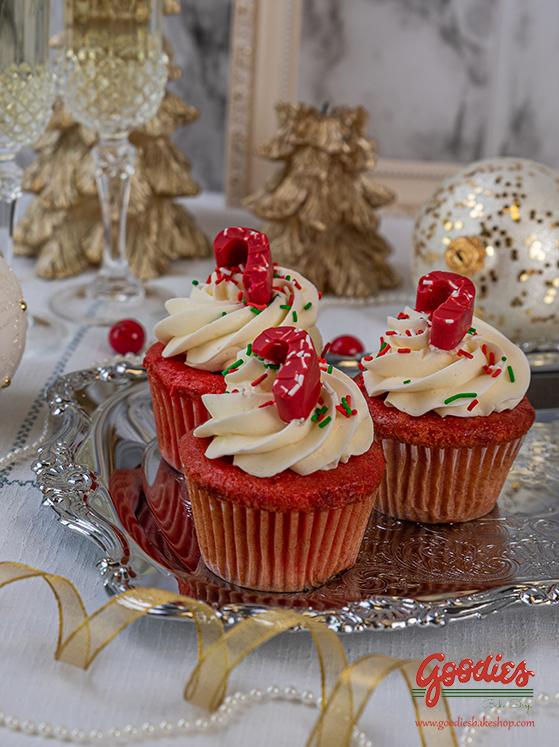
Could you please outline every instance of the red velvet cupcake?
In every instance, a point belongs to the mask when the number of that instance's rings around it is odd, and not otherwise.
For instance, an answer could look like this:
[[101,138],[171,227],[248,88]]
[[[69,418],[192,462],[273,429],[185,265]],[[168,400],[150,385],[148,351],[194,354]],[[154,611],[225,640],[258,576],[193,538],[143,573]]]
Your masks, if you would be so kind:
[[297,591],[319,586],[355,563],[384,466],[381,448],[373,443],[372,423],[364,399],[353,380],[318,359],[307,332],[290,328],[278,328],[264,332],[245,353],[239,356],[239,365],[225,377],[229,394],[203,396],[212,419],[181,439],[180,448],[201,554],[207,566],[225,581],[253,589],[282,592]]
[[207,419],[207,412],[201,400],[202,393],[216,393],[224,391],[222,372],[235,362],[237,355],[265,329],[282,325],[296,325],[310,331],[317,348],[321,348],[321,338],[315,326],[318,306],[318,292],[312,284],[296,272],[273,265],[266,235],[252,229],[233,227],[221,232],[213,242],[217,268],[208,278],[206,283],[195,283],[189,298],[170,299],[165,305],[170,316],[157,324],[154,331],[159,342],[149,349],[144,362],[152,394],[155,422],[161,454],[176,469],[180,470],[178,443],[181,436]]
[[358,382],[366,397],[375,427],[375,438],[382,446],[386,462],[386,471],[375,502],[375,508],[396,518],[431,523],[464,522],[487,514],[494,506],[525,435],[534,420],[534,410],[524,396],[530,381],[529,363],[521,350],[491,326],[473,316],[474,287],[469,279],[452,273],[433,272],[420,280],[415,310],[407,308],[396,318],[388,318],[388,331],[383,336],[378,354],[364,358],[361,364],[363,373]]

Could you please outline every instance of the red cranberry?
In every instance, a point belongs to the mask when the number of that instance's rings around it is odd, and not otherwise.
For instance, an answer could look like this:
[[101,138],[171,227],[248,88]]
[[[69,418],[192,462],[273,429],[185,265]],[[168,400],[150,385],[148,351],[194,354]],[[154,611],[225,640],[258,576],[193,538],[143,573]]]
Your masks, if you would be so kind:
[[145,331],[141,324],[134,320],[130,319],[125,319],[114,324],[109,333],[109,342],[112,348],[119,354],[134,353],[138,353],[143,347],[145,340]]
[[334,354],[342,356],[352,357],[364,352],[365,350],[363,343],[356,337],[349,335],[342,335],[332,340],[328,348],[328,353]]

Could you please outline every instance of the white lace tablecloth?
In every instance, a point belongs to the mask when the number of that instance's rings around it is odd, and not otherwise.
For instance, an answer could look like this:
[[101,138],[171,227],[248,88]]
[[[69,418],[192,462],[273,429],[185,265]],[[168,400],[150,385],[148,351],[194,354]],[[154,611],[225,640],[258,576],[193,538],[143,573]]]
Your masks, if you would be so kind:
[[[182,699],[182,690],[196,661],[196,635],[192,623],[144,618],[130,627],[105,649],[86,672],[54,660],[58,626],[55,600],[44,582],[37,579],[18,582],[0,590],[0,711],[20,718],[90,731],[168,721],[203,717]],[[528,685],[552,695],[559,689],[559,606],[531,607],[517,604],[483,620],[473,619],[444,627],[412,627],[391,632],[365,632],[342,637],[350,662],[372,652],[421,660],[434,652],[443,652],[448,660],[479,659],[500,653],[517,663],[524,658],[536,675]],[[100,552],[92,542],[61,527],[52,511],[43,507],[28,461],[0,472],[0,560],[17,561],[73,580],[90,613],[107,601],[95,565]],[[26,356],[10,388],[0,393],[0,456],[39,437],[46,413],[43,398],[44,387],[64,373],[88,367],[111,356],[104,329],[73,328],[66,346],[44,360]],[[245,709],[226,730],[183,737],[160,737],[153,743],[163,747],[180,744],[244,747],[304,745],[319,712],[291,702],[273,702]],[[319,670],[312,642],[308,633],[283,634],[251,654],[232,674],[228,692],[290,685],[319,694]],[[411,703],[400,675],[392,674],[377,690],[358,724],[375,745],[393,746],[420,744]],[[474,735],[474,744],[519,745],[529,738],[542,745],[556,745],[559,707],[533,708],[535,728],[487,729]],[[320,324],[326,340],[345,331],[359,336],[372,347],[384,322],[347,308],[325,311]],[[209,196],[186,203],[208,232],[213,234],[230,223],[257,225],[253,217],[223,209],[220,196]],[[33,277],[31,260],[16,260],[16,271],[22,280],[25,296],[34,311],[46,310],[46,299],[64,283],[39,281]],[[384,220],[383,231],[396,247],[394,263],[406,276],[405,290],[411,288],[408,266],[411,221],[393,218]],[[175,263],[171,274],[157,282],[177,294],[190,288],[189,278],[205,276],[212,262]],[[27,747],[40,739],[0,728],[1,747]],[[480,700],[451,699],[453,717],[471,718],[480,711]]]

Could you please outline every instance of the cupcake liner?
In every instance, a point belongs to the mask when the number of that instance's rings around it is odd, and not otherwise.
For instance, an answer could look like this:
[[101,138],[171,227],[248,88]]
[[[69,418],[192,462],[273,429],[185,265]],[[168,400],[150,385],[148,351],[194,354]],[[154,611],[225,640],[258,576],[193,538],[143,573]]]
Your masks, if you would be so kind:
[[422,446],[404,443],[390,438],[379,439],[386,459],[386,470],[374,503],[374,508],[398,519],[427,523],[464,522],[478,518],[490,512],[496,503],[508,473],[524,439],[522,436],[511,441],[485,446],[446,448]]
[[148,377],[152,398],[155,426],[160,452],[164,459],[177,471],[181,472],[181,462],[178,445],[180,439],[188,430],[192,430],[208,420],[209,414],[203,403],[199,394],[186,392],[182,390],[178,393],[173,394],[163,387],[156,377],[148,371]]
[[360,501],[343,507],[314,512],[291,511],[283,512],[244,506],[217,498],[186,475],[199,545],[205,563],[215,574],[230,583],[256,590],[291,592],[320,586],[335,575],[354,565],[371,511],[374,493],[369,494]]

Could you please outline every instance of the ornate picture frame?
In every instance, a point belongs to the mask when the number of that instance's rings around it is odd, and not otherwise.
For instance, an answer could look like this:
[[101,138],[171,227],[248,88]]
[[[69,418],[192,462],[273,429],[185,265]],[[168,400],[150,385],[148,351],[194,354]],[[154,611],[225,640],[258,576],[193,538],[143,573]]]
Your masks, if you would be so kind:
[[[279,100],[297,100],[299,54],[303,0],[235,0],[232,25],[230,83],[226,143],[225,193],[227,204],[232,207],[240,206],[243,198],[255,191],[272,175],[276,166],[256,156],[256,147],[270,138],[277,129],[275,105]],[[374,176],[397,194],[397,201],[381,210],[385,214],[413,216],[442,180],[456,172],[463,165],[458,163],[378,158]]]

